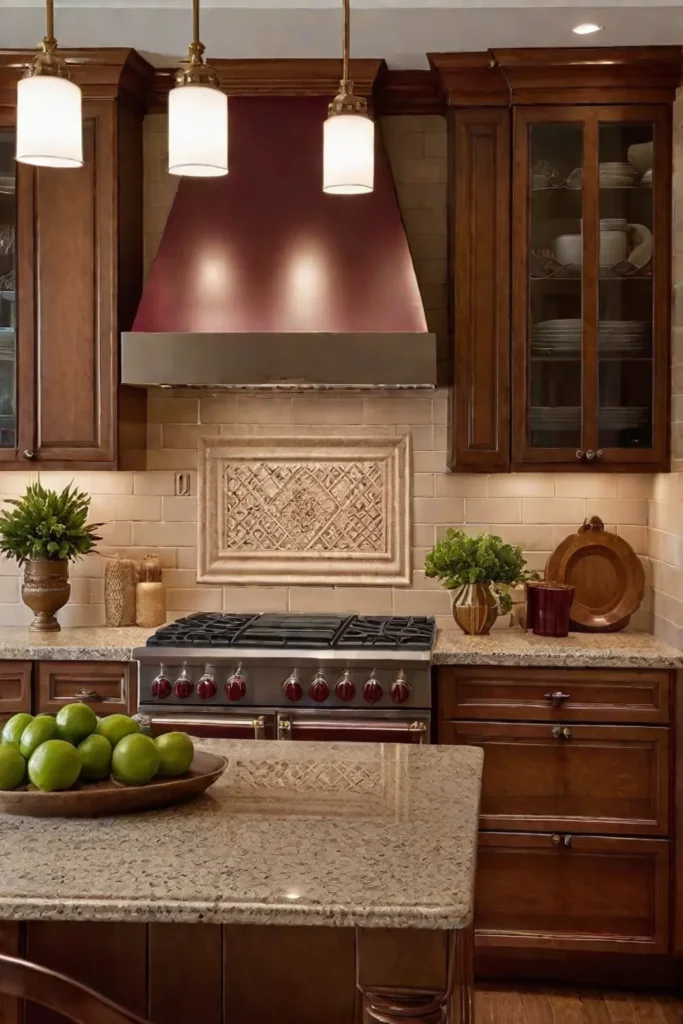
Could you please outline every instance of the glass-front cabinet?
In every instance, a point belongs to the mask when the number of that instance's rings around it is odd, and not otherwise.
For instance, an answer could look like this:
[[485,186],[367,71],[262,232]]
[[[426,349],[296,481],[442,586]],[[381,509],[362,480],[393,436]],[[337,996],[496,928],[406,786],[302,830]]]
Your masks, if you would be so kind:
[[513,233],[513,466],[666,468],[667,451],[670,265],[670,115],[667,109],[652,106],[634,107],[521,107],[514,110]]
[[13,458],[17,443],[16,369],[17,364],[16,267],[16,230],[17,216],[15,159],[15,129],[0,121],[0,459],[11,448]]

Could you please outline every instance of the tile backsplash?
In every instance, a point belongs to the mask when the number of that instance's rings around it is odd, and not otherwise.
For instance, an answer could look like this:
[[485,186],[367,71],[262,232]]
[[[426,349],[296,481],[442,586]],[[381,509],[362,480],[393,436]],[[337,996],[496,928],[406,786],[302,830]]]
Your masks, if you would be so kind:
[[[683,486],[683,427],[679,423],[679,474],[655,478],[646,475],[508,474],[493,475],[451,474],[446,468],[448,394],[444,387],[433,393],[369,393],[269,395],[157,391],[150,393],[147,473],[0,473],[0,498],[21,493],[29,480],[39,477],[48,486],[62,487],[72,479],[92,496],[92,519],[103,522],[101,552],[139,558],[151,551],[161,556],[168,593],[169,618],[196,610],[317,612],[352,610],[367,614],[434,614],[441,626],[452,625],[449,594],[422,572],[425,553],[451,524],[473,532],[489,531],[521,545],[532,568],[541,570],[554,546],[589,515],[596,514],[631,543],[644,562],[648,584],[644,605],[631,621],[635,628],[650,628],[653,612],[650,553],[658,629],[683,647],[683,526],[679,512]],[[409,586],[219,585],[197,584],[197,476],[199,436],[219,434],[253,437],[282,436],[332,436],[339,440],[361,436],[412,437],[412,581]],[[443,370],[446,341],[446,135],[444,119],[428,115],[382,118],[382,126],[430,329],[437,334]],[[178,182],[165,173],[165,115],[150,115],[145,122],[145,261],[148,268],[155,254]],[[93,554],[72,568],[72,599],[59,616],[63,625],[96,625],[104,622],[102,557]],[[28,624],[31,614],[20,602],[20,575],[13,564],[0,560],[0,624]],[[681,395],[675,418],[683,420],[683,344],[681,340],[676,377]],[[190,473],[190,495],[175,496],[177,472]],[[683,265],[683,235],[677,263]]]

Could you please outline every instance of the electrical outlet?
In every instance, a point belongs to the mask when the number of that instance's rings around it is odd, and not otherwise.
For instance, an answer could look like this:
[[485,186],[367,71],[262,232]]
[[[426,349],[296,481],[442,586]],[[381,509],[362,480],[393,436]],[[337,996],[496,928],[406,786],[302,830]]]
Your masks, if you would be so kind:
[[186,496],[190,495],[191,487],[191,478],[189,472],[180,472],[175,474],[175,494],[178,496]]

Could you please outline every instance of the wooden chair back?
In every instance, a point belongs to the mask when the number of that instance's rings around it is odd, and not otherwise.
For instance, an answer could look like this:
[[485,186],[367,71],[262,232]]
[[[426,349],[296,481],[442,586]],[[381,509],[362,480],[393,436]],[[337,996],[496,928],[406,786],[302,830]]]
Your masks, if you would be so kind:
[[0,993],[32,1002],[61,1014],[76,1024],[148,1024],[142,1019],[120,1007],[91,989],[59,973],[23,960],[0,955]]

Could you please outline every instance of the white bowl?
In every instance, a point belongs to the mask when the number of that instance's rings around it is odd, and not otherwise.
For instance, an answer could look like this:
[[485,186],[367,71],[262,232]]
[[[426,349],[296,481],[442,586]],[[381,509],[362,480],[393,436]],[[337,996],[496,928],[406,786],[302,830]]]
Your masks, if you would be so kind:
[[651,140],[650,142],[641,143],[630,146],[627,153],[629,162],[641,175],[649,171],[653,168],[654,154],[654,144]]

